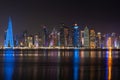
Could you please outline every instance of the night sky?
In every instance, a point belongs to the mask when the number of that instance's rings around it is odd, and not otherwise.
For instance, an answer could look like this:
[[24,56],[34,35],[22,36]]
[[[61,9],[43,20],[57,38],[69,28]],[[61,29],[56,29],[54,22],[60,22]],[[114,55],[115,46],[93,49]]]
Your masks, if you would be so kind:
[[120,6],[119,2],[111,1],[106,0],[102,1],[101,0],[97,1],[87,0],[89,1],[81,0],[83,1],[77,0],[79,1],[75,0],[48,0],[50,1],[42,0],[44,1],[40,0],[36,1],[37,0],[4,0],[0,0],[0,44],[4,43],[3,42],[4,36],[4,32],[7,28],[8,19],[8,15],[12,17],[13,25],[13,30],[14,34],[18,34],[22,32],[27,29],[30,33],[36,33],[41,31],[42,27],[42,25],[46,25],[49,29],[52,29],[54,27],[58,27],[61,23],[65,23],[66,25],[71,26],[75,23],[76,23],[83,28],[87,25],[87,26],[95,28],[96,31],[101,31],[99,32],[106,33],[115,32],[120,34]]

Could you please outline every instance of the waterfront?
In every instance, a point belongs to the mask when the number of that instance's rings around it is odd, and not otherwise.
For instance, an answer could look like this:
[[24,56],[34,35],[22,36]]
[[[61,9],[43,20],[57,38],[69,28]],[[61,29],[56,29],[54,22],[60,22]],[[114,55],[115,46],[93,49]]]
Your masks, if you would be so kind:
[[0,80],[119,80],[120,71],[118,66],[120,65],[119,61],[120,57],[120,51],[114,51],[110,50],[106,51],[81,51],[77,49],[73,50],[18,50],[20,51],[14,50],[16,51],[9,50],[5,51],[1,50],[0,53]]

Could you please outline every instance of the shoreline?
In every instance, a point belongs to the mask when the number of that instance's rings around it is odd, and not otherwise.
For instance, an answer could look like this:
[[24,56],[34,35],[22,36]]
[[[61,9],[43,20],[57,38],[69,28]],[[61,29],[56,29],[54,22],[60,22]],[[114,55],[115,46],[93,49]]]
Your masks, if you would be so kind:
[[70,47],[41,47],[35,48],[21,47],[17,47],[9,48],[11,47],[7,48],[0,48],[0,51],[9,50],[74,50],[75,49],[83,51],[106,51],[110,50],[115,51],[120,51],[120,48],[84,48]]

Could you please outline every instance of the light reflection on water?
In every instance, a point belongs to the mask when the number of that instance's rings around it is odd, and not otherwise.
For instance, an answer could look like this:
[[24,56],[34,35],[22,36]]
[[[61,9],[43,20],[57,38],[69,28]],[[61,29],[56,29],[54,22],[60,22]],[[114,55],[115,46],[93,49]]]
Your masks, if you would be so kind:
[[79,55],[79,50],[76,50],[75,48],[73,56],[73,68],[74,72],[73,70],[74,77],[73,80],[78,80],[79,74],[78,75],[79,71],[79,66],[80,62]]
[[35,80],[109,80],[113,79],[114,80],[118,80],[118,75],[120,74],[118,69],[120,56],[119,57],[120,52],[118,51],[110,51],[112,50],[104,51],[81,51],[76,49],[74,50],[45,50],[27,51],[11,51],[13,50],[7,51],[0,51],[0,79],[3,80],[32,80],[30,79]]
[[14,51],[12,50],[9,51],[9,50],[5,51],[4,52],[4,80],[12,80],[12,78],[14,70]]
[[110,50],[108,51],[106,51],[106,80],[111,80],[112,76],[112,51]]

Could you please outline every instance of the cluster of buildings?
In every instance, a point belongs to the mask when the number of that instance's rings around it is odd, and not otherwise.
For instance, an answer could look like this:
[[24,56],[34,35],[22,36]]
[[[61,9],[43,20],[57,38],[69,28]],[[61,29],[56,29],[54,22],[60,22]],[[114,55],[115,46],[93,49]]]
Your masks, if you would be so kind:
[[26,47],[30,48],[39,47],[71,47],[88,48],[120,48],[120,36],[115,33],[106,34],[102,34],[99,32],[95,32],[95,31],[92,27],[90,30],[87,26],[82,29],[81,28],[81,27],[76,24],[75,24],[72,26],[66,26],[63,24],[57,29],[55,28],[50,32],[46,26],[43,27],[40,34],[29,35],[27,31],[24,32],[22,36],[22,37],[18,38],[20,37],[14,37],[16,36],[13,37],[12,27],[12,23],[11,19],[9,19],[8,26],[8,28],[6,32],[4,47]]

